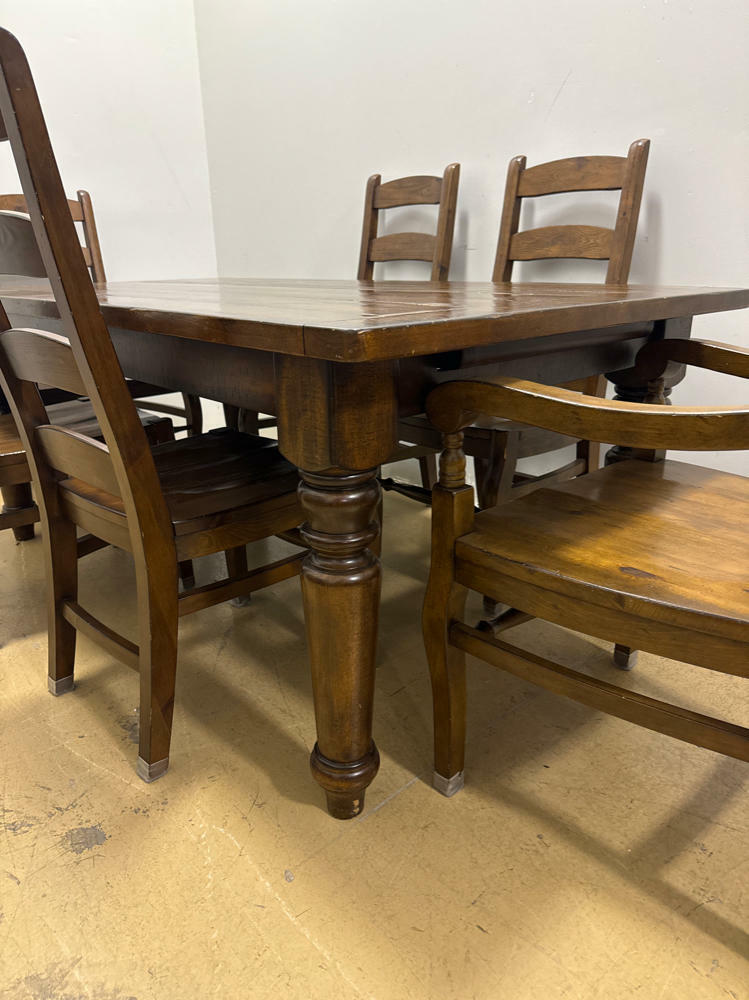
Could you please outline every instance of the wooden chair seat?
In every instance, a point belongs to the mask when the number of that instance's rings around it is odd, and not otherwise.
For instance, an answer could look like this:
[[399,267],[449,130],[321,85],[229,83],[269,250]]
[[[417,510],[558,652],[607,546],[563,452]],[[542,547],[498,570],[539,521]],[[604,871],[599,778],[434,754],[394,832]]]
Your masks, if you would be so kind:
[[[490,595],[497,600],[510,600],[517,609],[569,625],[569,605],[588,603],[621,615],[652,621],[652,631],[640,625],[637,640],[642,648],[664,653],[660,632],[670,626],[729,640],[745,640],[749,632],[749,537],[746,532],[745,513],[749,506],[749,479],[671,460],[658,463],[628,461],[613,465],[551,489],[543,489],[476,515],[473,531],[455,541],[456,580],[473,589],[482,589],[491,573]],[[678,658],[691,662],[702,662],[689,656],[692,643],[685,641]],[[530,596],[530,587],[546,590],[539,601]],[[749,675],[749,660],[732,672]],[[709,518],[709,532],[693,530]],[[610,638],[611,632],[603,628],[601,638]]]
[[[297,469],[284,459],[273,441],[231,430],[224,429],[158,446],[153,449],[154,460],[176,536],[202,535],[199,541],[182,536],[176,539],[178,558],[183,559],[223,550],[232,545],[233,525],[242,524],[241,537],[250,542],[244,521],[251,520],[257,524],[257,538],[268,535],[259,512],[265,503],[273,513],[274,525],[279,521],[279,500],[287,499],[288,517],[279,530],[295,527],[303,520],[296,494],[299,479]],[[79,479],[69,477],[59,484],[72,518],[79,526],[96,533],[93,518],[109,521],[123,548],[129,548],[124,504],[120,498]],[[99,531],[108,530],[99,524]]]

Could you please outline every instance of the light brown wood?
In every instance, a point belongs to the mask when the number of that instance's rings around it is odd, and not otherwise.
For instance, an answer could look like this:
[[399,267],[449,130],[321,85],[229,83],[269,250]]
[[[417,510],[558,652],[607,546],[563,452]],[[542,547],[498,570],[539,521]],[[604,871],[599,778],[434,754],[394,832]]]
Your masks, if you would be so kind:
[[743,450],[749,447],[749,407],[684,407],[635,404],[580,394],[567,389],[496,376],[482,381],[458,382],[445,386],[428,411],[430,420],[443,431],[454,431],[470,425],[477,414],[497,409],[517,421],[560,431],[567,435],[601,442],[614,441],[633,448],[671,448],[683,450]]
[[512,260],[527,261],[546,259],[581,258],[604,260],[610,258],[613,235],[612,230],[594,226],[560,226],[544,227],[515,234],[511,237],[509,250]]
[[[654,459],[652,454],[615,463],[562,485],[537,489],[506,504],[458,519],[453,503],[465,490],[463,430],[482,411],[497,417],[526,420],[563,431],[594,435],[605,429],[608,441],[634,441],[640,447],[749,448],[749,410],[706,414],[704,408],[679,408],[670,424],[663,419],[677,408],[605,400],[515,380],[449,382],[431,392],[426,411],[444,433],[444,450],[433,504],[432,569],[424,609],[424,637],[434,686],[436,788],[450,795],[462,785],[465,722],[464,685],[451,683],[451,664],[463,665],[466,652],[552,691],[650,729],[749,761],[749,730],[623,689],[537,656],[496,638],[491,628],[468,628],[450,602],[450,593],[474,591],[513,608],[498,620],[507,628],[532,616],[600,638],[616,635],[619,665],[629,668],[632,649],[642,649],[722,672],[749,678],[749,598],[747,594],[749,479],[696,466]],[[661,373],[672,358],[748,377],[747,351],[720,345],[673,341],[673,346],[648,345],[642,349],[642,368]]]
[[[140,683],[139,775],[149,782],[163,775],[168,765],[176,675],[178,604],[178,565],[193,538],[193,551],[215,552],[294,527],[301,519],[296,472],[270,441],[229,431],[191,437],[157,446],[152,452],[122,371],[80,248],[25,55],[15,37],[0,28],[0,113],[18,170],[36,242],[49,279],[66,339],[47,333],[11,330],[5,310],[0,306],[0,379],[6,392],[33,477],[42,523],[48,587],[49,627],[49,689],[58,695],[73,688],[76,634],[80,630],[134,666],[136,654]],[[77,597],[78,559],[77,527],[129,550],[134,558],[138,599],[138,643],[124,640],[79,604]],[[44,375],[72,385],[74,369],[93,408],[104,445],[75,431],[52,426],[36,384]],[[237,594],[236,579],[195,599],[194,609]],[[277,569],[266,574],[266,583],[279,577]],[[259,580],[245,581],[252,590]]]

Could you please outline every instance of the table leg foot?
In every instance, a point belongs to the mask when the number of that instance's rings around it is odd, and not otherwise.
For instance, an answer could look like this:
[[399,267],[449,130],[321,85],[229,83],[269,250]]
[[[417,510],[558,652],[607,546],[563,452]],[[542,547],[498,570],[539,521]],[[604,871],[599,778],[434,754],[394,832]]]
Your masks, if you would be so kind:
[[322,786],[326,793],[328,811],[332,817],[343,820],[354,818],[363,811],[365,796],[365,791],[377,773],[379,766],[379,753],[373,741],[369,752],[362,759],[349,763],[341,763],[328,760],[320,752],[317,743],[310,757],[310,766],[314,778]]

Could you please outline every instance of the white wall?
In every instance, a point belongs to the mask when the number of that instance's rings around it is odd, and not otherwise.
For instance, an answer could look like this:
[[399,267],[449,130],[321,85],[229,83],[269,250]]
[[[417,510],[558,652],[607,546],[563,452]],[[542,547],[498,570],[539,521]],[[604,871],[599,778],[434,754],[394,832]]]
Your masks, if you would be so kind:
[[[192,0],[1,0],[0,23],[15,34],[26,49],[66,190],[74,197],[77,188],[87,188],[92,196],[107,274],[109,280],[212,275],[217,272]],[[0,192],[20,191],[9,147],[0,148]]]
[[[749,39],[745,0],[694,0],[690,2],[602,0],[539,0],[521,5],[495,0],[379,0],[252,0],[195,0],[196,16],[219,271],[224,275],[346,277],[355,275],[365,178],[377,170],[385,179],[405,173],[437,173],[452,159],[463,164],[451,277],[485,281],[490,276],[507,160],[523,152],[531,163],[583,152],[624,154],[631,139],[650,136],[652,147],[631,281],[682,284],[747,285],[749,278],[747,234],[749,140],[747,51]],[[695,334],[749,344],[749,316],[746,312],[695,320]],[[552,276],[575,281],[602,277],[604,264],[571,262],[552,272],[549,265],[525,265],[516,275],[531,280]],[[699,375],[676,391],[679,402],[706,401],[717,379]],[[697,458],[749,472],[746,455]],[[720,384],[712,398],[744,401],[743,387]],[[582,221],[602,222],[612,196],[602,196]],[[535,224],[549,211],[563,219],[562,196],[538,207]],[[391,265],[390,276],[424,274],[399,265]]]

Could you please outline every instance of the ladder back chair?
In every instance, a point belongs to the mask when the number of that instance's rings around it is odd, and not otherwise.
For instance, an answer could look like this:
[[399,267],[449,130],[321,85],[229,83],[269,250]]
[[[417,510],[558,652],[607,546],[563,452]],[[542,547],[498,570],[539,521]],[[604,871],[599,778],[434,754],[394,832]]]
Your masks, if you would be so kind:
[[[382,184],[380,173],[370,176],[366,185],[364,211],[357,278],[363,281],[373,280],[375,262],[422,261],[431,264],[431,281],[447,281],[451,257],[460,172],[459,163],[450,163],[441,176],[416,175],[398,178]],[[439,206],[436,233],[402,232],[378,235],[380,214],[388,209],[431,205]],[[424,488],[431,489],[436,479],[436,448],[402,445],[391,458],[391,463],[418,458]],[[261,427],[275,426],[275,417],[260,418],[257,412],[224,407],[228,425],[255,432]],[[386,478],[382,483],[384,488],[409,494],[408,486]]]
[[[653,403],[640,404],[604,399],[515,379],[492,378],[443,384],[428,396],[427,414],[443,435],[439,485],[434,489],[431,569],[423,613],[423,631],[433,686],[435,751],[434,786],[449,796],[463,785],[467,653],[540,686],[594,708],[676,738],[744,760],[749,760],[749,729],[638,694],[530,653],[497,637],[499,631],[470,626],[463,621],[467,593],[473,591],[513,605],[502,626],[507,629],[534,616],[603,639],[615,634],[634,647],[727,674],[749,677],[749,594],[747,590],[749,478],[660,458],[659,448],[704,451],[749,449],[749,408],[662,407],[663,375],[670,361],[749,378],[749,350],[709,342],[669,339],[647,344],[638,355],[636,370],[650,386]],[[596,441],[612,441],[638,450],[635,457],[476,514],[472,487],[466,486],[462,438],[475,413],[487,413]]]
[[[358,273],[358,280],[372,280],[375,263],[391,261],[423,261],[431,264],[431,281],[447,281],[452,249],[460,169],[459,163],[451,163],[445,169],[442,177],[430,176],[408,176],[382,183],[380,174],[373,174],[367,181]],[[439,205],[436,234],[409,232],[378,234],[380,213],[389,209],[420,205]]]
[[[27,202],[23,194],[0,195],[0,213],[17,213],[14,217],[6,215],[3,221],[3,230],[0,234],[0,255],[4,251],[23,270],[10,272],[28,277],[46,277],[46,272],[34,239],[28,216]],[[187,422],[176,429],[198,434],[202,429],[202,410],[199,397],[182,393],[183,407],[168,404],[148,398],[168,394],[170,390],[140,381],[128,380],[128,388],[144,410],[155,413],[183,418]],[[81,250],[92,279],[96,283],[106,282],[106,275],[93,208],[92,200],[87,190],[78,190],[76,200],[66,198],[73,222],[81,224],[83,240]],[[27,218],[19,218],[19,213]]]
[[[380,174],[371,175],[366,186],[359,262],[357,280],[368,281],[374,279],[374,265],[379,262],[408,261],[421,261],[431,264],[430,281],[447,281],[452,250],[460,172],[460,163],[451,163],[445,169],[442,176],[406,176],[382,183]],[[414,232],[391,232],[379,234],[381,214],[391,209],[435,204],[439,206],[436,233]],[[425,448],[415,443],[401,445],[389,461],[395,462],[418,458],[423,487],[430,490],[436,480],[436,450],[430,447]],[[409,494],[408,488],[392,479],[386,479],[381,482],[384,488]]]
[[[80,630],[140,674],[140,725],[138,774],[149,782],[167,770],[174,707],[178,617],[298,574],[302,552],[236,577],[178,593],[177,561],[236,547],[293,528],[303,520],[297,496],[298,474],[271,442],[229,430],[193,436],[150,449],[129,392],[89,277],[65,197],[31,74],[22,48],[12,34],[0,29],[0,140],[9,139],[35,234],[66,335],[9,327],[4,311],[0,311],[0,380],[16,419],[33,476],[42,520],[47,577],[49,629],[49,690],[57,696],[73,688],[76,635]],[[138,645],[103,624],[77,601],[76,528],[130,552],[134,560],[138,603]],[[37,388],[38,381],[90,399],[105,441],[51,424]]]
[[[32,496],[31,475],[24,449],[13,418],[0,391],[0,488],[4,505],[0,513],[0,529],[12,529],[17,541],[26,541],[34,536],[34,524],[40,519]],[[47,277],[36,242],[23,195],[1,195],[0,200],[0,274],[28,277]],[[49,388],[41,391],[48,406],[50,421],[77,429],[94,437],[100,436],[91,404],[59,390]],[[81,248],[86,265],[91,269],[94,280],[103,280],[103,267],[91,201],[86,191],[79,191],[77,201],[67,201],[74,222],[83,222],[86,243]],[[142,418],[150,444],[163,443],[174,438],[172,423],[167,417],[143,414]]]
[[[643,138],[632,143],[626,156],[579,156],[526,167],[526,156],[514,157],[509,164],[492,281],[510,282],[514,262],[570,258],[608,260],[606,284],[626,284],[629,276],[649,150],[649,140]],[[487,419],[466,430],[464,451],[474,460],[479,507],[485,508],[552,482],[561,482],[597,468],[600,463],[600,445],[536,428],[523,427],[506,420]],[[564,224],[519,231],[523,199],[565,193],[601,191],[620,190],[614,228]],[[576,457],[566,464],[540,477],[517,472],[518,460],[548,454],[575,443]],[[439,448],[439,438],[422,415],[402,420],[399,433],[404,439]],[[568,388],[599,396],[605,395],[606,380],[601,375],[566,384]]]

